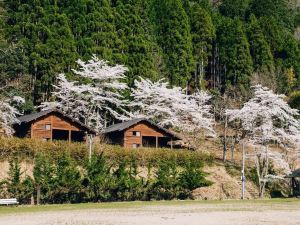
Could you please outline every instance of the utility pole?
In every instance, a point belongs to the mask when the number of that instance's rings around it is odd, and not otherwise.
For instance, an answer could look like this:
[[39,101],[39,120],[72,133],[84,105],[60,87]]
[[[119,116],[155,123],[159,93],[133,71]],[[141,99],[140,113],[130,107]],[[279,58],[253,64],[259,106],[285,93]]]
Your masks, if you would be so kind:
[[241,174],[242,188],[241,197],[242,201],[244,199],[245,191],[245,143],[243,139],[242,146],[242,169]]

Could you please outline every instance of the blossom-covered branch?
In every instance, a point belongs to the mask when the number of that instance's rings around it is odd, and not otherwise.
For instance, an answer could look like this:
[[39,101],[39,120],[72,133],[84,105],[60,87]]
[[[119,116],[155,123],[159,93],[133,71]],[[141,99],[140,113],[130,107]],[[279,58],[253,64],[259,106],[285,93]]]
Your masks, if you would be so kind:
[[271,90],[260,85],[256,85],[254,88],[254,97],[244,104],[243,108],[239,110],[227,110],[226,113],[231,121],[238,119],[240,120],[243,128],[246,131],[249,138],[258,144],[263,144],[268,143],[271,141],[275,141],[281,144],[292,144],[300,141],[300,122],[296,117],[300,115],[297,110],[290,107],[284,100],[285,96],[276,94]]
[[9,99],[0,99],[0,129],[5,135],[10,136],[14,133],[13,127],[12,129],[13,124],[18,123],[17,116],[21,115],[21,114],[17,108],[14,106],[17,106],[25,103],[25,101],[22,97],[18,96],[14,96],[13,98]]
[[171,126],[186,131],[204,130],[210,134],[214,133],[212,126],[213,124],[213,117],[210,111],[211,107],[208,103],[211,97],[208,93],[201,91],[196,92],[191,95],[186,94],[184,90],[179,87],[170,88],[168,83],[163,80],[153,82],[147,79],[140,78],[140,80],[135,80],[135,87],[132,91],[133,102],[130,105],[134,110],[132,117],[145,117],[153,120],[163,126]]
[[120,93],[127,88],[126,84],[121,81],[125,78],[125,73],[128,69],[121,65],[111,66],[105,61],[98,59],[95,55],[89,62],[84,62],[78,59],[79,70],[73,70],[73,73],[79,77],[84,82],[74,81],[69,81],[63,73],[57,76],[58,84],[54,86],[55,91],[53,92],[54,102],[43,102],[40,107],[44,110],[55,107],[90,126],[99,131],[105,127],[110,118],[115,118],[121,120],[127,119],[126,114],[127,113],[125,109],[126,102]]

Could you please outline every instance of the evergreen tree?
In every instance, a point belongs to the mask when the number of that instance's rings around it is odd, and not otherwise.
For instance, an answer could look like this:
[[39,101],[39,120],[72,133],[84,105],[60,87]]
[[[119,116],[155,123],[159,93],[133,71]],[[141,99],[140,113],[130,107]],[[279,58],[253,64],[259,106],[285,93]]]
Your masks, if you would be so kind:
[[154,3],[153,9],[155,12],[154,14],[158,39],[158,42],[163,51],[164,55],[164,60],[166,68],[166,72],[169,79],[171,85],[185,86],[191,75],[191,72],[193,68],[192,43],[192,40],[190,32],[190,27],[188,17],[183,7],[181,0],[164,0],[166,1],[155,0]]
[[123,59],[122,63],[129,67],[129,71],[127,75],[127,82],[131,87],[133,84],[135,79],[141,76],[156,80],[158,79],[159,65],[159,55],[160,51],[155,39],[153,27],[150,22],[149,17],[149,4],[147,0],[118,0],[116,3],[116,14],[117,12],[116,25],[120,40],[124,43],[124,47],[121,52],[125,55]]
[[223,0],[220,6],[220,11],[222,15],[233,18],[238,17],[241,19],[244,19],[246,15],[246,13],[249,7],[250,1],[251,0]]
[[285,32],[281,26],[277,23],[276,19],[272,16],[270,17],[262,17],[258,19],[261,27],[268,42],[272,52],[274,58],[278,57],[279,52],[282,51],[284,42],[284,34]]
[[35,47],[34,51],[30,55],[30,71],[38,81],[36,83],[36,87],[34,91],[35,101],[37,102],[44,101],[48,100],[49,95],[52,90],[52,85],[54,81],[56,73],[63,72],[69,72],[71,69],[71,65],[75,62],[77,57],[75,44],[72,33],[68,24],[68,19],[64,14],[60,15],[56,14],[54,15],[50,15],[46,18],[47,20],[47,26],[49,30],[49,34],[47,39],[43,42],[39,42]]
[[255,14],[257,18],[264,17],[273,17],[277,21],[280,26],[287,28],[291,31],[293,31],[295,27],[295,25],[296,11],[292,9],[289,5],[291,1],[283,0],[253,0],[251,4],[251,12]]
[[264,71],[273,72],[274,70],[274,63],[273,56],[271,52],[271,50],[260,26],[258,21],[254,15],[251,15],[249,24],[248,29],[248,34],[250,45],[250,49],[253,60],[254,65],[254,69],[257,71]]
[[233,85],[237,85],[241,90],[249,88],[250,82],[250,78],[253,70],[252,65],[252,60],[250,52],[249,45],[244,29],[242,22],[238,19],[222,18],[221,24],[218,28],[217,36],[217,40],[220,46],[220,54],[221,62],[223,66],[225,75],[225,81]]
[[212,43],[215,37],[215,28],[213,24],[212,20],[208,12],[199,5],[201,4],[193,4],[190,10],[190,18],[191,30],[193,46],[193,54],[195,61],[195,76],[196,86],[203,82],[204,77],[205,68],[208,64],[208,60],[211,55],[212,47]]

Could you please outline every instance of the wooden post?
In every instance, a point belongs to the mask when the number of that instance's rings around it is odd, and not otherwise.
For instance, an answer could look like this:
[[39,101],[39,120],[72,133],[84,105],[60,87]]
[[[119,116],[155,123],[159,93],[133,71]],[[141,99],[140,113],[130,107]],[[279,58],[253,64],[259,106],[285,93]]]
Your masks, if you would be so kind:
[[36,204],[39,205],[40,205],[40,195],[41,193],[40,192],[41,190],[39,185],[37,188],[37,195]]
[[69,142],[71,142],[71,130],[69,130]]
[[173,140],[171,136],[171,149],[173,149]]
[[242,147],[242,169],[241,173],[243,174],[241,174],[242,188],[241,198],[242,200],[244,199],[245,191],[245,144],[243,140]]
[[93,135],[91,134],[88,135],[89,143],[89,162],[91,162],[92,155],[92,151],[93,139]]
[[156,136],[156,148],[158,148],[158,136]]

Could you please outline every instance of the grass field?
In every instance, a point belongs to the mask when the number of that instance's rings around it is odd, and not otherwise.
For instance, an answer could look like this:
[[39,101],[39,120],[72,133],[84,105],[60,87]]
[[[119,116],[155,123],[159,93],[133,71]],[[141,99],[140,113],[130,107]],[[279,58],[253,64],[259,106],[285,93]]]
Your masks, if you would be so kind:
[[276,199],[274,200],[249,200],[203,201],[176,201],[132,202],[100,203],[72,204],[56,205],[28,206],[0,207],[0,225],[5,225],[9,224],[16,225],[61,225],[75,225],[134,224],[170,224],[174,225],[179,224],[251,224],[300,224],[300,199]]

